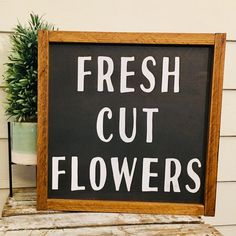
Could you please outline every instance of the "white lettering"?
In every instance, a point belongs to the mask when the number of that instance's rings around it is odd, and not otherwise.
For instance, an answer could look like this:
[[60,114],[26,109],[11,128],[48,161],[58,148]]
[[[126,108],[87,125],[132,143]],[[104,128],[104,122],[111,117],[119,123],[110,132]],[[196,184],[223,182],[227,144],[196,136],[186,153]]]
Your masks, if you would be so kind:
[[125,156],[121,169],[120,171],[119,168],[119,164],[118,157],[114,157],[112,158],[111,159],[111,164],[113,173],[113,177],[115,185],[116,191],[119,191],[121,183],[121,181],[124,175],[124,177],[125,181],[128,192],[130,191],[131,186],[135,169],[137,160],[137,158],[134,158],[131,170],[131,172],[129,172],[129,169],[127,159]]
[[129,143],[133,141],[136,135],[136,127],[137,113],[137,109],[135,108],[133,108],[133,128],[131,137],[127,137],[125,130],[126,130],[126,117],[125,112],[126,114],[126,108],[122,107],[123,108],[120,108],[119,127],[119,130],[120,136],[123,141],[127,143]]
[[143,108],[143,112],[146,112],[147,114],[147,120],[146,127],[147,125],[146,136],[146,142],[148,143],[152,143],[153,139],[153,113],[155,112],[157,113],[159,111],[158,108]]
[[158,177],[158,173],[151,173],[150,170],[151,163],[156,163],[158,162],[158,158],[143,158],[143,163],[142,180],[142,191],[145,192],[158,192],[158,187],[150,187],[150,178],[153,177]]
[[195,185],[195,189],[194,187],[193,189],[188,186],[190,185],[186,185],[186,190],[187,190],[192,193],[196,193],[200,188],[201,182],[199,176],[194,172],[193,167],[193,163],[197,163],[197,164],[200,169],[201,165],[201,163],[197,158],[193,158],[195,159],[190,160],[187,166],[187,172],[190,178],[194,181]]
[[99,137],[101,141],[106,142],[110,142],[113,137],[113,134],[110,134],[108,138],[105,138],[104,135],[104,130],[103,126],[104,122],[104,115],[107,111],[108,114],[107,115],[108,119],[111,119],[112,117],[112,112],[110,108],[106,107],[104,107],[99,113],[97,119],[96,128],[98,136]]
[[174,76],[174,93],[179,93],[179,81],[180,63],[180,59],[179,57],[175,57],[175,67],[174,71],[170,72],[169,69],[169,57],[163,57],[163,62],[162,79],[162,85],[161,92],[168,92],[168,86],[169,76]]
[[[104,160],[100,157],[96,157],[94,158],[93,158],[90,164],[90,183],[93,190],[97,191],[101,190],[104,186],[106,181],[107,173],[106,165]],[[98,186],[96,183],[96,168],[97,164],[99,164],[100,170],[100,180]]]
[[[166,159],[165,168],[165,176],[164,191],[166,192],[170,192],[170,185],[172,184],[174,192],[180,192],[180,189],[178,179],[180,175],[181,171],[181,166],[180,161],[174,158],[168,158]],[[172,163],[174,164],[175,168],[175,172],[173,176],[171,176],[171,169]]]
[[78,181],[79,183],[78,178],[78,172],[79,174],[78,169],[79,169],[78,166],[78,157],[76,156],[72,156],[71,163],[71,191],[84,190],[85,190],[85,186],[79,186]]
[[[114,92],[114,89],[111,80],[111,75],[113,74],[114,68],[114,64],[111,58],[110,57],[100,56],[98,58],[98,91],[100,92],[104,91],[104,82],[106,82],[108,91],[110,92]],[[104,73],[104,64],[106,61],[108,68],[106,73]]]
[[130,76],[132,76],[136,73],[133,71],[127,71],[127,65],[129,61],[133,61],[136,59],[133,57],[121,57],[121,70],[120,87],[120,92],[122,93],[126,93],[133,92],[136,90],[133,88],[128,88],[127,85],[127,77]]
[[87,75],[91,75],[91,71],[85,71],[85,61],[88,61],[92,59],[90,55],[89,57],[78,57],[78,72],[77,87],[77,91],[84,91],[84,77]]
[[52,157],[52,190],[58,190],[59,175],[65,174],[65,170],[59,170],[59,161],[63,161],[65,160],[65,156],[55,157],[56,156]]
[[150,84],[150,87],[149,88],[145,88],[143,84],[140,85],[141,90],[147,93],[148,93],[152,92],[155,87],[155,78],[154,76],[147,67],[148,60],[149,61],[151,61],[154,66],[156,66],[156,62],[154,58],[151,56],[149,56],[145,58],[142,63],[142,71],[143,75],[147,78]]

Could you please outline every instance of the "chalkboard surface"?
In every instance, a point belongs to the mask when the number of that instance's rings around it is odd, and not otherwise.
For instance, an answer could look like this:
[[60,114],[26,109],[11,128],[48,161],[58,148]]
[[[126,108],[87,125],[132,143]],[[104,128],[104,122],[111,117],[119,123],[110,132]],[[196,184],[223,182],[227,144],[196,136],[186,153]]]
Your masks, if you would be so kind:
[[[75,200],[70,210],[92,210],[79,207],[84,200],[89,201],[138,203],[163,203],[205,206],[208,175],[209,137],[211,133],[212,92],[214,85],[213,80],[216,48],[214,44],[155,43],[142,43],[132,42],[115,43],[111,40],[102,42],[94,41],[50,40],[47,46],[48,64],[47,71],[48,75],[47,92],[46,96],[48,107],[46,127],[47,131],[46,148],[46,191],[44,186],[47,201],[65,201],[64,205],[59,209],[67,209],[66,202]],[[128,211],[114,205],[108,211]],[[157,207],[153,212],[159,212]],[[141,213],[149,210],[142,209]]]

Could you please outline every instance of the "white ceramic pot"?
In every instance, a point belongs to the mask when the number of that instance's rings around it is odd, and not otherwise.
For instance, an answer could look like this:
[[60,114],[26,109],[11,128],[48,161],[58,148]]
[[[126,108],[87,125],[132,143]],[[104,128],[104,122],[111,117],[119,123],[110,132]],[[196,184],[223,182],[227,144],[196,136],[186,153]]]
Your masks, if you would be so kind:
[[12,151],[12,162],[17,164],[28,165],[36,165],[37,163],[37,123],[25,122],[12,122],[11,125]]

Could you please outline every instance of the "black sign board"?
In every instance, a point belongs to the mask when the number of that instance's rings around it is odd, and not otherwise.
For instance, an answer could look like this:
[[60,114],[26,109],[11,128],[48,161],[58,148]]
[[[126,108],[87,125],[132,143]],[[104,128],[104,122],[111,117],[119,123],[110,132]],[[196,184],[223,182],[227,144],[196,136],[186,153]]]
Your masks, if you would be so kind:
[[39,151],[38,172],[38,209],[47,209],[122,212],[141,212],[146,213],[214,215],[215,193],[221,98],[225,38],[225,34],[160,34],[53,32],[42,31],[39,35],[39,130],[38,147]]

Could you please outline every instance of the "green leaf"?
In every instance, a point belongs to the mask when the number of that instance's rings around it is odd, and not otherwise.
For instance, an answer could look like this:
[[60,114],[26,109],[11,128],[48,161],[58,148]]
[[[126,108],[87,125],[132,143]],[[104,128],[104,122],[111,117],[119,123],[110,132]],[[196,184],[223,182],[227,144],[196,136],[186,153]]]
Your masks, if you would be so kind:
[[6,113],[9,117],[14,116],[18,121],[33,120],[37,120],[37,60],[38,36],[37,31],[43,29],[48,30],[52,30],[55,28],[53,26],[44,21],[44,19],[37,14],[31,13],[27,25],[23,25],[19,23],[15,26],[13,34],[12,33],[10,37],[11,47],[10,54],[8,58],[8,62],[5,64],[6,68],[6,71],[4,75],[4,80],[6,87],[5,91],[7,94],[7,100]]

